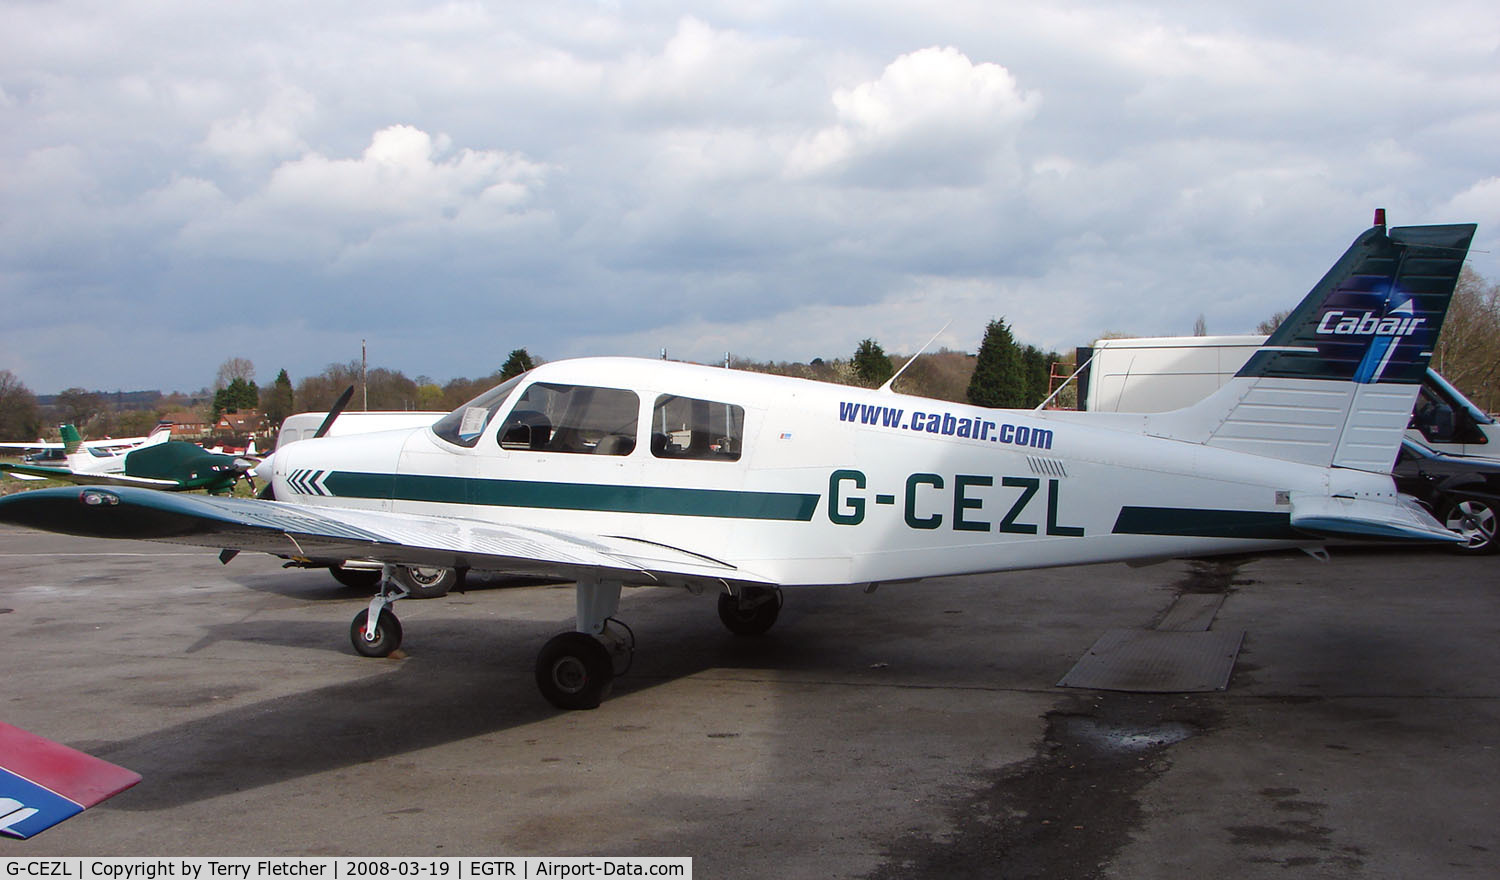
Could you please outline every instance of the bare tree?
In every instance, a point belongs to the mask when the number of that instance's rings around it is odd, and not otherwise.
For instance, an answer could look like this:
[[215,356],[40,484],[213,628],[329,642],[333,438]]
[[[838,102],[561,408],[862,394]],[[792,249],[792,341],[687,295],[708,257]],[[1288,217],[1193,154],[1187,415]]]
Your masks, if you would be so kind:
[[40,414],[35,396],[10,370],[0,370],[0,436],[17,441],[30,440],[39,435],[41,421]]
[[1481,408],[1491,413],[1500,408],[1500,390],[1496,386],[1500,378],[1500,285],[1492,284],[1466,266],[1460,276],[1434,354],[1432,366]]
[[242,379],[247,384],[253,382],[255,375],[255,367],[249,359],[238,357],[231,357],[223,362],[218,369],[213,387],[213,391],[218,391],[228,386],[236,379]]
[[1256,328],[1257,334],[1269,335],[1274,332],[1285,320],[1290,314],[1290,310],[1282,310],[1275,313],[1267,319],[1259,323]]
[[106,410],[105,404],[98,395],[80,387],[73,387],[64,390],[57,395],[53,405],[64,421],[75,426],[81,432],[86,432],[92,419]]

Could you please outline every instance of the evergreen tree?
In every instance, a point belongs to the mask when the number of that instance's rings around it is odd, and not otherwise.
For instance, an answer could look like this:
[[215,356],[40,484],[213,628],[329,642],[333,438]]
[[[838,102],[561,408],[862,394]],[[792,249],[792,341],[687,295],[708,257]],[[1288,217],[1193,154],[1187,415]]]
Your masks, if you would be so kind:
[[894,369],[888,357],[881,346],[872,339],[867,338],[861,341],[852,360],[854,371],[861,384],[871,387],[879,387],[894,373]]
[[512,351],[502,367],[500,373],[501,382],[534,368],[535,364],[526,349],[519,348]]
[[287,417],[295,412],[295,399],[292,384],[285,369],[281,369],[267,395],[264,408],[264,412],[269,422],[274,426],[279,426]]
[[1025,377],[1025,396],[1021,405],[1027,408],[1033,408],[1045,400],[1049,392],[1050,378],[1050,364],[1054,357],[1031,345],[1026,345],[1022,351],[1022,360]]
[[258,388],[254,382],[238,377],[214,394],[213,417],[215,421],[226,412],[237,412],[242,409],[252,409],[257,407],[259,403]]
[[967,391],[968,402],[976,405],[990,407],[1019,408],[1025,406],[1028,384],[1022,361],[1022,353],[1004,319],[989,321],[977,357],[976,366]]

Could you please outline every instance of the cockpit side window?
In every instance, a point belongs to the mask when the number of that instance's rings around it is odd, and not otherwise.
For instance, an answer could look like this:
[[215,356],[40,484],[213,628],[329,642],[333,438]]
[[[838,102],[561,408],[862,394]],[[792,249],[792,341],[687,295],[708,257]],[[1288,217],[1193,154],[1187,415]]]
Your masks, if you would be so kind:
[[635,449],[640,405],[639,396],[628,390],[537,382],[526,388],[501,426],[497,437],[504,449],[623,456],[629,454]]
[[432,429],[439,438],[456,445],[471,448],[475,446],[490,420],[515,390],[526,378],[527,374],[521,374],[493,388],[433,423]]
[[653,406],[650,449],[656,458],[738,461],[742,453],[744,433],[744,409],[738,405],[670,395],[660,395]]

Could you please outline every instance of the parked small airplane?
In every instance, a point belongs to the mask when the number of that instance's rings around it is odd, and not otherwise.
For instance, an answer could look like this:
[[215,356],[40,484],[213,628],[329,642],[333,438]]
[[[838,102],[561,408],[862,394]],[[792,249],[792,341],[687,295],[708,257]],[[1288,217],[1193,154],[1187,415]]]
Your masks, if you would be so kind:
[[255,458],[211,452],[194,443],[166,440],[166,433],[161,438],[114,456],[107,469],[99,467],[91,452],[76,453],[68,457],[69,467],[58,467],[0,462],[0,472],[22,479],[52,479],[91,485],[133,486],[165,491],[186,491],[203,489],[212,494],[228,493],[239,479],[251,480],[248,473],[258,462]]
[[85,449],[117,450],[141,445],[154,438],[163,431],[170,433],[173,423],[169,421],[161,421],[145,437],[107,438],[99,440],[83,440],[73,425],[67,424],[60,426],[61,441],[48,441],[40,439],[33,441],[8,441],[0,442],[0,450],[62,450],[69,452]]
[[[84,441],[75,427],[68,423],[58,427],[62,442],[12,443],[0,443],[0,448],[31,452],[21,458],[23,464],[38,465],[51,461],[62,462],[65,469],[77,473],[101,474],[122,472],[124,468],[124,455],[131,450],[166,442],[170,439],[173,423],[168,421],[158,423],[146,437],[123,438],[114,440]],[[17,472],[18,478],[29,479],[24,474]]]
[[1319,554],[1327,539],[1463,541],[1394,487],[1390,469],[1475,228],[1472,224],[1386,229],[1382,212],[1236,376],[1217,393],[1186,410],[1146,415],[998,410],[802,380],[663,361],[607,358],[552,362],[507,381],[427,427],[304,441],[276,451],[267,501],[171,495],[129,489],[40,490],[0,499],[0,521],[80,535],[145,539],[223,548],[222,562],[242,550],[264,551],[305,565],[364,564],[385,570],[380,591],[350,625],[352,645],[361,655],[389,656],[403,636],[391,604],[408,594],[393,573],[404,565],[553,576],[577,581],[575,629],[545,643],[534,670],[542,695],[563,709],[596,707],[633,649],[633,635],[615,620],[623,586],[654,585],[717,590],[719,616],[735,634],[764,634],[776,621],[787,586],[877,584],[1014,569],[1298,548]]

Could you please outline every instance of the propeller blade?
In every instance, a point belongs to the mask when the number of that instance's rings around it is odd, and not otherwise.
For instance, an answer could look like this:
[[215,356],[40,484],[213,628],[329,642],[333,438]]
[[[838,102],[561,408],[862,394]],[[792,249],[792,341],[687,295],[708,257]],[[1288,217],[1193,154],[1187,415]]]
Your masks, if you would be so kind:
[[352,385],[347,387],[334,404],[324,421],[313,435],[313,439],[320,438],[326,434],[338,416],[349,403],[356,388]]

